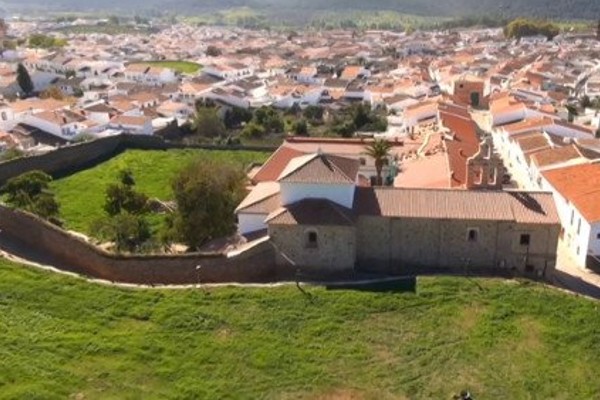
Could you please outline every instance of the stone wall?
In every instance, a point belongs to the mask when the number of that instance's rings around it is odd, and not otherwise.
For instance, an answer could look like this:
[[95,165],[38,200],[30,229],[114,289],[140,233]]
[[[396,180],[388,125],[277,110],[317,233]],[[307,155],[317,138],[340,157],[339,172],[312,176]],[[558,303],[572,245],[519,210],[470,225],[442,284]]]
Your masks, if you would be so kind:
[[161,150],[190,148],[214,150],[241,150],[274,151],[275,147],[218,146],[212,145],[188,145],[166,142],[159,136],[136,135],[117,135],[77,144],[69,145],[41,155],[24,157],[5,162],[0,162],[0,185],[11,178],[33,170],[41,170],[57,178],[71,174],[105,161],[128,149],[153,150]]
[[[459,271],[469,268],[476,270],[488,270],[502,269],[512,271],[550,274],[555,265],[559,229],[559,225],[523,224],[495,221],[479,221],[397,218],[392,218],[361,216],[357,222],[357,264],[360,270],[374,272],[389,272],[396,273],[421,271],[426,272],[442,270]],[[520,245],[520,234],[530,234],[530,246]],[[468,232],[471,228],[477,230],[477,240],[468,241]],[[533,270],[527,271],[526,265],[530,265]]]
[[[293,278],[295,271],[292,267],[275,265],[275,251],[269,242],[263,242],[233,257],[222,254],[150,255],[117,255],[106,252],[32,215],[0,206],[0,234],[19,240],[26,246],[31,246],[32,251],[45,254],[50,258],[58,261],[56,267],[96,278],[117,282],[144,284],[181,284],[225,282],[269,282]],[[200,270],[195,269],[200,264]]]
[[[354,226],[318,226],[296,225],[268,225],[269,235],[278,250],[277,261],[278,265],[292,265],[299,268],[308,273],[317,272],[331,273],[350,270],[354,268],[356,257],[356,235]],[[317,245],[313,247],[307,246],[307,237],[309,231],[317,234]]]

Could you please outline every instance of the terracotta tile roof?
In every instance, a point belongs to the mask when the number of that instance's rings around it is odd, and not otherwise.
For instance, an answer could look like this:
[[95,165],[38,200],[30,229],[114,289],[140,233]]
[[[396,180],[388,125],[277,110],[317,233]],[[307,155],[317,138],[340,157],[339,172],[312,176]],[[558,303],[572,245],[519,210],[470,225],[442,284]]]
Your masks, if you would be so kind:
[[275,151],[252,178],[253,183],[259,182],[276,181],[290,161],[294,158],[306,154],[305,152],[283,145]]
[[485,191],[476,191],[433,189],[363,188],[357,188],[354,202],[356,215],[367,215],[389,217],[472,220],[513,221],[527,223],[550,224],[558,224],[559,220],[551,193],[531,192]]
[[402,162],[401,169],[394,181],[394,187],[415,188],[451,188],[451,184],[449,166],[447,153],[439,152],[430,156],[422,157],[412,160],[405,160]]
[[[363,156],[365,151],[365,147],[372,143],[373,139],[333,138],[297,137],[286,138],[284,145],[306,154],[320,151],[324,153],[353,158]],[[409,149],[409,139],[390,141],[392,145],[390,152],[392,156],[401,154]],[[419,142],[416,149],[422,144]]]
[[466,183],[467,171],[466,160],[478,152],[479,148],[479,139],[477,133],[475,122],[471,119],[448,113],[440,112],[440,115],[443,125],[449,129],[453,135],[453,140],[444,140],[444,144],[448,157],[449,167],[451,175],[451,187],[462,187]]
[[342,80],[343,79],[352,79],[356,78],[359,74],[361,72],[362,68],[361,66],[346,66],[343,71],[341,75]]
[[146,124],[150,119],[150,118],[143,116],[136,116],[118,115],[111,119],[110,122],[112,124],[125,125],[129,125],[142,126]]
[[572,166],[550,170],[542,173],[543,177],[564,197],[572,203],[588,222],[596,222],[600,221],[600,164],[583,164],[581,165]]
[[352,210],[348,209],[328,200],[322,199],[305,199],[277,210],[267,217],[266,223],[276,225],[325,225],[350,226],[354,224],[354,218]]
[[535,118],[527,119],[517,122],[501,126],[506,133],[510,135],[524,132],[533,131],[537,131],[542,129],[554,123],[553,119],[549,118],[541,117],[543,118]]
[[582,155],[574,144],[568,146],[560,147],[543,150],[531,155],[531,162],[539,167],[543,167],[547,166],[561,163],[580,158],[582,158]]
[[549,147],[548,140],[545,135],[539,132],[534,132],[536,133],[529,134],[515,138],[515,140],[523,152],[527,152],[535,150]]
[[320,154],[317,153],[300,156],[291,160],[278,179],[279,182],[292,183],[315,183],[340,184],[355,183],[360,163],[358,160],[330,155]]

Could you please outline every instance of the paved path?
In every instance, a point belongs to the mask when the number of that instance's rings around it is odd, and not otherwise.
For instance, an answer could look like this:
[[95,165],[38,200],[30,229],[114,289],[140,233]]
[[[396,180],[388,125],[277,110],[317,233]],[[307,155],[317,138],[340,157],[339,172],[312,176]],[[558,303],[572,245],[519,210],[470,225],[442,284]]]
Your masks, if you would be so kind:
[[[55,272],[79,277],[91,282],[122,287],[141,288],[183,289],[196,288],[200,285],[153,285],[155,286],[115,283],[83,276],[68,271],[73,269],[65,265],[61,265],[60,261],[50,255],[39,252],[34,248],[16,240],[0,230],[0,256],[15,262]],[[591,297],[600,300],[600,275],[577,267],[564,249],[560,249],[560,254],[555,275],[554,284],[559,287],[575,293]],[[295,285],[295,282],[285,282],[265,284],[240,284],[234,282],[219,284],[204,284],[200,287],[237,286],[252,287],[274,287],[284,285]],[[379,279],[369,279],[371,283]]]
[[559,240],[557,264],[555,274],[555,283],[560,286],[572,291],[598,299],[600,299],[600,275],[597,274],[590,270],[579,267],[571,256],[562,241]]

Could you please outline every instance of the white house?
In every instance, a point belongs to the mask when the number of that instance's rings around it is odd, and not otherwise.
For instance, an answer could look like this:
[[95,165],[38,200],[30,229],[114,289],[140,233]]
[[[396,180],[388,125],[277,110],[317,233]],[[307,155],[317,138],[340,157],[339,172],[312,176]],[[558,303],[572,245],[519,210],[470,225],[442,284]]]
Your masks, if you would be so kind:
[[252,75],[255,69],[251,67],[244,64],[232,62],[233,63],[221,64],[217,64],[207,65],[203,68],[202,73],[210,75],[215,76],[222,79],[231,81],[245,78]]
[[71,140],[79,134],[96,125],[94,122],[88,120],[81,114],[66,110],[59,110],[57,111],[45,111],[26,116],[25,123],[29,125],[67,140]]
[[552,191],[562,226],[562,238],[571,256],[579,266],[584,267],[592,263],[596,263],[600,255],[600,164],[595,163],[571,166],[547,171],[542,173],[542,188]]
[[120,130],[124,133],[136,134],[149,135],[153,135],[152,119],[148,117],[142,116],[138,116],[118,115],[111,119],[108,126],[112,129]]

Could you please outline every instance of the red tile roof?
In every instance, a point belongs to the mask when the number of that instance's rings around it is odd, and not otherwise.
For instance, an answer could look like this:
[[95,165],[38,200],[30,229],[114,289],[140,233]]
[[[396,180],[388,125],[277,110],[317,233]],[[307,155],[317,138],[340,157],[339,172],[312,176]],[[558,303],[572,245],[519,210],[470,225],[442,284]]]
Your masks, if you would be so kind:
[[261,182],[276,181],[279,176],[291,160],[296,157],[306,154],[304,152],[282,145],[273,153],[256,174],[252,177],[252,181],[255,183]]
[[457,115],[444,112],[440,112],[442,124],[452,132],[453,136],[453,140],[445,140],[444,142],[448,157],[449,167],[451,174],[451,187],[462,187],[465,185],[467,176],[467,168],[466,163],[468,158],[476,154],[479,149],[479,140],[475,123],[471,118],[467,118]]
[[542,173],[543,177],[564,197],[571,202],[588,222],[596,222],[600,221],[600,164],[583,164],[547,171]]

